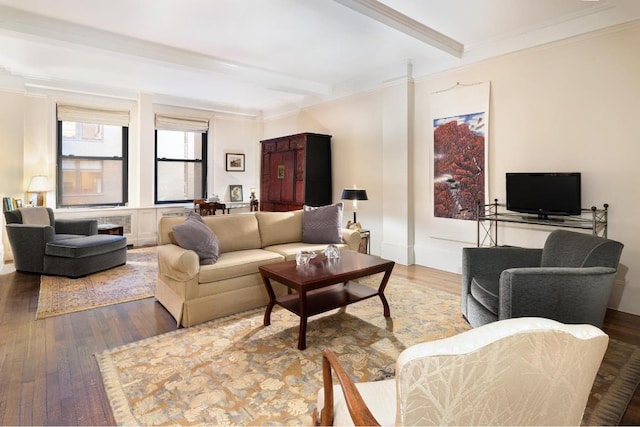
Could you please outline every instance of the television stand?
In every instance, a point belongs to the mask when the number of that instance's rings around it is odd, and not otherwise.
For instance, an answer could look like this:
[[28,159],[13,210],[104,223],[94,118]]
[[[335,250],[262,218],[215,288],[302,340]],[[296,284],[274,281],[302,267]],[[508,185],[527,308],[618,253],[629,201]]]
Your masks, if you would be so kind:
[[589,209],[583,208],[581,215],[576,215],[561,217],[549,217],[548,215],[528,216],[524,216],[519,213],[514,213],[507,211],[505,205],[498,203],[498,199],[494,199],[494,203],[486,204],[478,203],[477,210],[477,247],[488,246],[494,247],[498,246],[498,224],[503,223],[525,224],[539,226],[557,227],[584,230],[589,230],[594,235],[607,238],[608,214],[608,204],[604,204],[602,209],[599,209],[594,206]]
[[565,219],[561,217],[551,217],[546,214],[538,214],[537,216],[529,215],[523,215],[519,217],[525,222],[530,222],[531,220],[544,221],[565,222]]

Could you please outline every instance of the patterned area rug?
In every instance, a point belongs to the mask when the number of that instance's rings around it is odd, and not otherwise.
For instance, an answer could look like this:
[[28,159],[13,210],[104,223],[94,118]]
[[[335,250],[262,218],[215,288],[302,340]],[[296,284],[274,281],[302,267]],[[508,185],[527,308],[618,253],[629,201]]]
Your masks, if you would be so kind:
[[[385,320],[379,299],[370,299],[311,319],[307,327],[307,350],[297,351],[298,317],[283,309],[274,309],[269,327],[263,327],[263,309],[254,310],[144,340],[96,354],[109,400],[117,423],[126,425],[197,424],[252,425],[310,425],[317,392],[322,383],[321,366],[321,350],[327,346],[333,349],[349,373],[359,382],[393,377],[394,363],[401,351],[412,344],[446,337],[470,329],[459,313],[459,296],[412,284],[393,277],[386,288],[393,320]],[[612,341],[591,397],[593,408],[585,416],[585,424],[618,423],[640,378],[640,353],[636,347]]]
[[41,275],[40,292],[36,319],[40,319],[129,301],[152,297],[154,293],[157,276],[157,258],[155,246],[144,248],[132,249],[127,252],[127,261],[125,265],[76,279],[57,276]]

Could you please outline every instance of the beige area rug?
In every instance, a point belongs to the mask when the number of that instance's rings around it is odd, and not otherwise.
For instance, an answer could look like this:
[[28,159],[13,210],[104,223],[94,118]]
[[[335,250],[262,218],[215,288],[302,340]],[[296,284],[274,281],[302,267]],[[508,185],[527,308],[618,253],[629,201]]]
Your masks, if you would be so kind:
[[[326,346],[333,349],[349,373],[359,382],[393,377],[395,361],[402,350],[415,343],[447,337],[469,329],[459,313],[459,297],[393,278],[386,287],[393,320],[385,320],[379,298],[370,299],[311,319],[308,325],[306,351],[297,351],[298,317],[283,309],[274,309],[270,327],[263,327],[263,308],[179,330],[96,354],[109,400],[117,423],[121,425],[203,424],[236,425],[310,425],[318,389],[322,385],[321,352]],[[591,397],[595,409],[584,415],[586,424],[615,424],[619,421],[640,378],[640,352],[636,347],[612,341]]]
[[155,247],[132,249],[127,252],[127,263],[121,266],[76,279],[57,276],[41,275],[40,292],[36,319],[40,319],[130,301],[151,297],[154,293],[157,276],[157,256]]

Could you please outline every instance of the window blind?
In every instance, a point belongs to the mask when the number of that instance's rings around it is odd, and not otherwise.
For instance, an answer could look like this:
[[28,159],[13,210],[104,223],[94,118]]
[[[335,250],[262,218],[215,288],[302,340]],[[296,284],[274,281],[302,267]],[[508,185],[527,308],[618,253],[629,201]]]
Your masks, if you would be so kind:
[[57,104],[57,116],[59,121],[79,122],[84,123],[90,123],[128,127],[130,120],[129,111],[100,109],[69,105],[65,105]]
[[209,128],[209,120],[166,116],[157,114],[155,116],[155,127],[159,130],[164,130],[188,132],[207,132]]

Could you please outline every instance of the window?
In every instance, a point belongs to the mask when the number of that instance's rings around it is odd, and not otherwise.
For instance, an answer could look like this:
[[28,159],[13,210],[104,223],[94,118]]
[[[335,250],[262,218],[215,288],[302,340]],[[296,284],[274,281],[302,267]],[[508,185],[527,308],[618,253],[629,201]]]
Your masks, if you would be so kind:
[[189,202],[195,199],[205,197],[206,189],[206,176],[207,140],[208,122],[195,120],[167,117],[156,115],[156,122],[155,143],[156,149],[156,180],[155,203],[176,203]]
[[113,111],[92,109],[81,107],[58,105],[57,156],[57,207],[113,206],[125,205],[128,201],[127,181],[128,126],[129,114],[125,111]]

